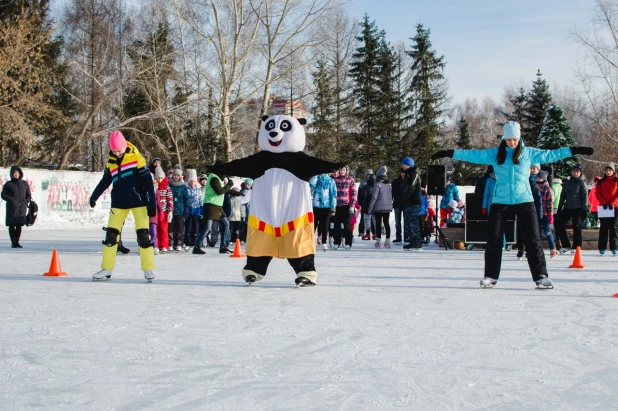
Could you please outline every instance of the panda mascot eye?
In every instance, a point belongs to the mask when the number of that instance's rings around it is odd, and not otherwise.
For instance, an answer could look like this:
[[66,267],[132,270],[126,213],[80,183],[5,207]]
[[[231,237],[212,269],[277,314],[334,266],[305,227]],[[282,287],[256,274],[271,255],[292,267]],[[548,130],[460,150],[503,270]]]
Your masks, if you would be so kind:
[[290,131],[292,128],[292,126],[290,122],[286,120],[283,120],[280,125],[280,129],[285,132],[288,131]]
[[265,126],[265,128],[268,132],[269,131],[275,128],[275,122],[276,121],[272,120],[268,122],[267,122]]

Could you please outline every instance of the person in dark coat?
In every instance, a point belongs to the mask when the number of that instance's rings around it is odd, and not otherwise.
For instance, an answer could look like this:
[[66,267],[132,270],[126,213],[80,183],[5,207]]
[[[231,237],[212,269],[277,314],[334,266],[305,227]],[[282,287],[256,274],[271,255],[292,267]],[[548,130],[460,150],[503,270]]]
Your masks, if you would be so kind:
[[[403,206],[401,201],[402,189],[402,185],[405,175],[405,171],[401,169],[398,177],[393,180],[391,184],[392,190],[393,207],[395,220],[395,228],[396,234],[394,239],[393,244],[402,244],[402,220]],[[408,243],[410,239],[404,239],[405,242]]]
[[5,222],[8,227],[12,248],[24,248],[18,243],[21,235],[22,226],[26,225],[26,218],[28,211],[28,205],[31,200],[31,194],[28,183],[23,180],[23,173],[20,167],[13,165],[10,169],[10,174],[11,180],[5,183],[2,190],[1,197],[6,203],[6,218]]
[[493,166],[489,165],[486,170],[485,173],[476,180],[474,193],[484,195],[485,191],[485,187],[488,179],[492,177],[490,176],[494,173]]
[[[571,177],[563,182],[563,189],[560,196],[558,208],[558,212],[555,222],[555,229],[558,234],[561,244],[560,253],[563,254],[570,249],[573,254],[578,246],[581,247],[582,243],[581,221],[585,218],[587,212],[588,200],[588,193],[581,165],[575,164],[572,169]],[[566,225],[570,219],[572,221],[573,235],[573,243],[571,249],[571,242],[567,235]]]
[[404,223],[404,238],[409,238],[409,243],[405,244],[403,249],[410,251],[422,251],[422,241],[419,222],[420,223],[421,193],[421,179],[414,164],[414,160],[407,156],[402,162],[402,167],[405,171],[405,176],[402,185],[402,189],[401,202],[403,211]]

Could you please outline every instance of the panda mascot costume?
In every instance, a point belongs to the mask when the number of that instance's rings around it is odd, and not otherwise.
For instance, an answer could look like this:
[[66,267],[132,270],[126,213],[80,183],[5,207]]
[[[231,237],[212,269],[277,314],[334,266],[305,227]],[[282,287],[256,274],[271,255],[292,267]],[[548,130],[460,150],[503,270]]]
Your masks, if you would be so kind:
[[249,284],[263,279],[272,258],[286,258],[296,273],[296,285],[300,287],[316,285],[317,275],[314,264],[315,246],[312,198],[308,181],[316,175],[333,171],[347,164],[331,162],[307,155],[303,151],[306,141],[304,126],[307,121],[303,118],[297,119],[288,115],[277,115],[272,117],[262,116],[263,123],[258,136],[258,141],[261,151],[253,155],[227,163],[210,166],[209,171],[219,175],[235,175],[252,178],[254,182],[253,186],[246,244],[247,263],[242,272],[243,279]]

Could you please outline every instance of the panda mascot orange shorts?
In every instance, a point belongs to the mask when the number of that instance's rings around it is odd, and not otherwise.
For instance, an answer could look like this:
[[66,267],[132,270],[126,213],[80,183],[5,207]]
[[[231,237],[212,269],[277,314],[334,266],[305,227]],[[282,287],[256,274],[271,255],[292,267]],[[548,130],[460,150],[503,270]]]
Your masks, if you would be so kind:
[[219,175],[235,175],[252,178],[254,182],[252,193],[246,245],[247,262],[242,272],[243,278],[250,284],[265,277],[271,258],[287,258],[297,275],[296,282],[297,286],[308,286],[316,284],[317,275],[314,264],[315,244],[311,193],[308,181],[314,176],[341,168],[346,163],[335,163],[310,156],[302,152],[306,141],[304,126],[307,120],[285,115],[271,116],[263,116],[264,122],[257,137],[261,151],[248,157],[209,167],[209,171]]

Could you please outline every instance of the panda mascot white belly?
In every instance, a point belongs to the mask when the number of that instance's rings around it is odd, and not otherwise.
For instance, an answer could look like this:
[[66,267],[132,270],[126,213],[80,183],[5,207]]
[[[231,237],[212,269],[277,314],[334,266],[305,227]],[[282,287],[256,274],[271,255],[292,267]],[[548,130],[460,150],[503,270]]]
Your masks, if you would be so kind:
[[306,120],[284,115],[263,118],[264,122],[257,138],[262,151],[248,157],[208,168],[214,174],[241,175],[254,179],[252,193],[246,247],[247,263],[242,272],[244,280],[250,283],[263,279],[272,258],[287,258],[297,275],[296,282],[297,286],[315,285],[317,276],[314,264],[315,244],[311,193],[308,181],[313,176],[329,172],[342,167],[346,163],[334,163],[310,156],[302,152],[306,141],[304,126]]

